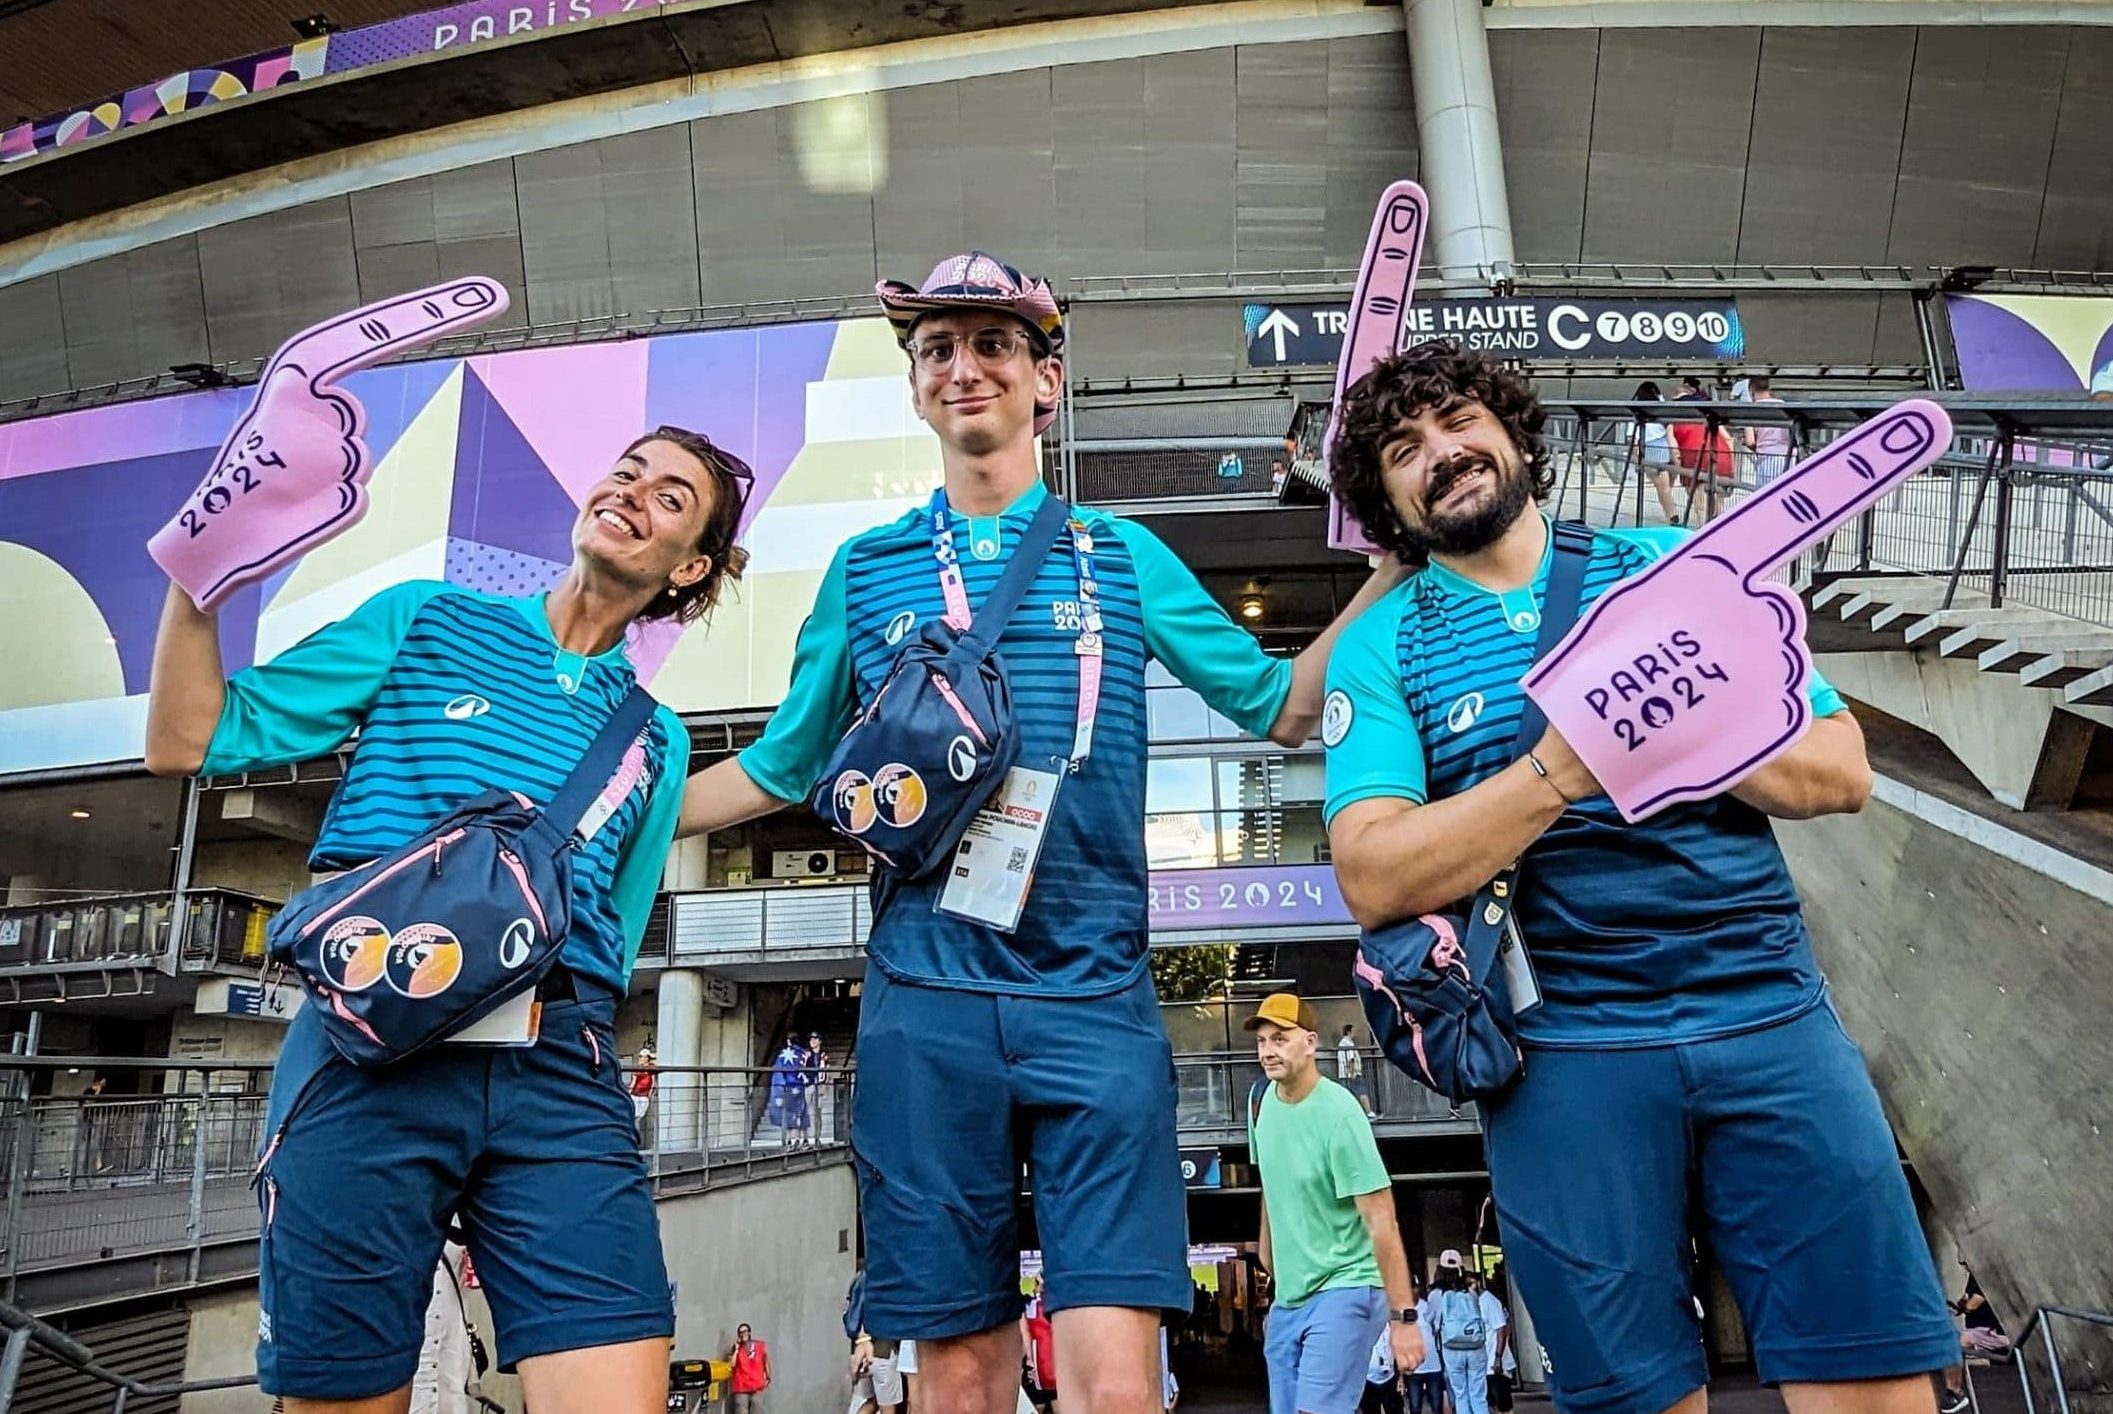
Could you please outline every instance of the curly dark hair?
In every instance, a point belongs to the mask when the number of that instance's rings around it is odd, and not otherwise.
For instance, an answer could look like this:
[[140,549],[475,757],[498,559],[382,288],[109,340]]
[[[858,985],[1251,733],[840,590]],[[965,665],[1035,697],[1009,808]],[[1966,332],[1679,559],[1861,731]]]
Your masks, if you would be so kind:
[[674,619],[685,625],[705,619],[717,604],[727,585],[740,579],[748,561],[749,553],[735,542],[754,475],[747,463],[716,445],[704,434],[665,424],[633,441],[621,455],[627,456],[645,443],[660,441],[682,448],[705,466],[712,480],[708,516],[698,542],[698,552],[710,556],[712,566],[703,577],[688,586],[672,587],[671,593],[659,593],[637,616],[645,620]]
[[1380,460],[1381,449],[1405,420],[1427,409],[1447,407],[1460,400],[1478,401],[1499,419],[1527,466],[1535,497],[1545,501],[1553,492],[1554,478],[1542,432],[1546,416],[1529,381],[1508,372],[1486,354],[1444,340],[1426,341],[1382,360],[1347,390],[1338,409],[1338,429],[1327,454],[1333,487],[1374,543],[1406,560],[1424,560],[1428,548],[1408,531],[1389,494]]

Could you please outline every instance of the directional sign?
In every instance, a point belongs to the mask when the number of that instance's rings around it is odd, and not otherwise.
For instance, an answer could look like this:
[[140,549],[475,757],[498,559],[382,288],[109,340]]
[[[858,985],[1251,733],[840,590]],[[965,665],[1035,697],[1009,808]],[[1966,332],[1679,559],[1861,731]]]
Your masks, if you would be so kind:
[[[1506,358],[1598,360],[1654,358],[1733,362],[1746,356],[1743,328],[1734,299],[1570,299],[1539,297],[1437,299],[1419,302],[1406,314],[1405,340],[1447,339]],[[1348,304],[1250,303],[1242,309],[1247,362],[1251,368],[1332,365],[1339,356]]]

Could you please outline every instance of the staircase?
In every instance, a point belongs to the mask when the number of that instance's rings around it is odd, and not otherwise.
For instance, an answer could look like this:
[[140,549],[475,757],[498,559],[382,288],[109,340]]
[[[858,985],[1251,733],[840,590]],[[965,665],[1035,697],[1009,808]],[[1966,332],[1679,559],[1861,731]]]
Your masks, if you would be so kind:
[[1985,593],[1961,586],[1945,608],[1946,581],[1916,575],[1839,577],[1814,590],[1807,600],[1814,615],[1833,617],[1882,641],[1871,645],[1924,649],[1947,659],[1972,660],[1980,671],[2016,675],[2021,685],[2059,693],[2064,706],[2113,707],[2113,629],[2049,611],[2016,605],[1992,606]]
[[[769,1053],[760,1062],[767,1069],[790,1038],[804,1039],[811,1033],[819,1033],[830,1071],[848,1066],[855,1045],[858,1001],[848,997],[807,998],[795,1004],[785,1027],[775,1036]],[[826,1078],[807,1094],[811,1123],[805,1138],[825,1144],[844,1142],[848,1137],[848,1099],[837,1080]],[[751,1134],[751,1146],[762,1149],[787,1147],[793,1137],[773,1121],[769,1105],[769,1088],[767,1078],[759,1089],[759,1100]]]

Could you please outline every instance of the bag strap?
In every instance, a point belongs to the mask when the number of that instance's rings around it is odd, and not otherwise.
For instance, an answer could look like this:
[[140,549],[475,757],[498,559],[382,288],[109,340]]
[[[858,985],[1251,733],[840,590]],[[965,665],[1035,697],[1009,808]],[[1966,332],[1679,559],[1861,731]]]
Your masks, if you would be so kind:
[[[1591,554],[1593,531],[1583,523],[1559,520],[1553,523],[1554,549],[1534,658],[1536,662],[1547,655],[1574,626],[1580,614],[1583,573]],[[1468,916],[1469,927],[1463,945],[1476,986],[1486,988],[1497,966],[1505,926],[1515,901],[1521,860],[1514,860],[1497,874],[1474,898]],[[1545,725],[1545,717],[1529,695],[1522,698],[1521,717],[1513,751],[1515,761],[1530,751]]]
[[1064,528],[1070,509],[1062,499],[1047,494],[1016,547],[1003,575],[975,614],[971,626],[960,642],[959,652],[980,659],[989,656]]
[[658,704],[637,681],[590,744],[587,751],[554,798],[543,808],[544,817],[564,836],[571,836],[598,795],[621,765],[626,752],[648,722]]

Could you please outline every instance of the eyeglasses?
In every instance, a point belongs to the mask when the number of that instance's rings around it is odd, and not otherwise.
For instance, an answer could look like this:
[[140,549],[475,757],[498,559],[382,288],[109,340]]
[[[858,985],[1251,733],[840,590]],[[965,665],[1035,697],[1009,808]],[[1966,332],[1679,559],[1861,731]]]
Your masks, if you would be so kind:
[[[1004,362],[1024,346],[1033,354],[1040,346],[1025,329],[992,326],[969,335],[965,341],[972,356],[980,364],[987,366]],[[930,371],[938,371],[952,367],[963,341],[951,333],[935,332],[920,339],[910,346],[909,351],[918,365]]]

